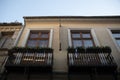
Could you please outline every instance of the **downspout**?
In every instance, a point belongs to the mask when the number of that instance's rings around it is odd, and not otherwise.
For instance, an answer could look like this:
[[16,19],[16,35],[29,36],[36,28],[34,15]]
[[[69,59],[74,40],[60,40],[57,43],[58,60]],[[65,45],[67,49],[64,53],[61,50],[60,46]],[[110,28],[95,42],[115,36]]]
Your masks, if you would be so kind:
[[61,19],[59,19],[59,42],[60,40],[59,45],[59,51],[63,50],[61,48]]

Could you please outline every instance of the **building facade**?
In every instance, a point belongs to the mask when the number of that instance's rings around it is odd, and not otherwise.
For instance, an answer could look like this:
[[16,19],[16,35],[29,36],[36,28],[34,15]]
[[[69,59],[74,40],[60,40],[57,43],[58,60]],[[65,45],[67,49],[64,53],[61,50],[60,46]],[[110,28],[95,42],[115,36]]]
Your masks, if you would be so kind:
[[15,46],[16,46],[17,43],[19,38],[20,33],[19,33],[22,27],[22,23],[16,22],[12,22],[14,23],[0,23],[0,40],[1,38],[0,48],[5,48],[9,49]]
[[10,23],[0,23],[0,77],[1,75],[5,70],[5,68],[4,67],[6,62],[8,58],[8,50],[15,46],[16,46],[16,45],[18,42],[20,34],[22,27],[22,23],[17,22],[14,22]]
[[[95,62],[96,61],[95,65],[97,65],[97,58],[99,58],[98,64],[99,63],[104,64],[106,63],[111,65],[109,66],[115,66],[111,63],[108,61],[113,59],[115,61],[109,61],[115,63],[117,66],[117,72],[120,72],[120,16],[24,16],[24,25],[22,28],[22,24],[20,24],[16,23],[8,26],[8,24],[0,24],[1,27],[0,28],[1,34],[0,32],[1,40],[0,47],[2,48],[6,48],[10,49],[11,45],[13,47],[18,46],[16,47],[27,48],[26,50],[29,48],[44,48],[44,49],[48,48],[53,49],[53,51],[43,52],[39,52],[42,53],[53,53],[53,57],[52,72],[54,73],[58,72],[59,73],[69,73],[69,69],[70,69],[68,65],[70,60],[68,60],[69,56],[71,57],[72,53],[74,53],[76,58],[77,58],[76,52],[77,54],[78,50],[78,46],[81,50],[82,47],[86,48],[84,53],[90,53],[88,52],[87,52],[87,48],[92,47],[96,48],[101,47],[107,46],[111,48],[110,56],[109,54],[107,55],[111,57],[108,60],[103,53],[98,55],[94,54],[92,56],[84,57],[79,57],[84,63],[91,64]],[[7,42],[7,40],[4,41],[4,35],[6,40],[6,38],[7,33],[10,38],[10,40]],[[75,51],[73,52],[68,51],[69,48],[74,48]],[[35,63],[34,61],[37,61],[36,57],[34,58],[32,58],[33,62],[32,64]],[[32,60],[30,59],[24,58],[24,60]],[[85,55],[80,54],[80,56],[84,56]],[[27,68],[25,66],[25,73]],[[109,67],[107,67],[111,69],[113,68]],[[31,79],[29,78],[27,78],[27,80]],[[26,51],[25,53],[28,53],[29,51],[28,52]],[[33,51],[34,52],[36,49],[33,50]],[[19,50],[17,51],[20,53],[19,51]],[[22,54],[18,55],[20,56]],[[28,54],[24,55],[26,56]],[[46,58],[49,59],[49,58],[50,57]],[[74,64],[71,62],[70,62],[70,63]],[[9,70],[11,69],[9,68],[8,68]],[[32,78],[33,80],[35,79],[33,78]],[[23,50],[25,49],[20,49]],[[67,54],[69,54],[70,52],[70,55]]]
[[[120,56],[119,58],[120,52],[120,39],[119,41],[120,35],[120,30],[119,32],[120,26],[120,17],[108,17],[110,16],[102,17],[90,17],[72,16],[65,16],[61,17],[57,16],[56,17],[52,16],[40,17],[25,16],[24,19],[25,23],[23,32],[19,41],[18,46],[31,46],[31,44],[34,48],[34,46],[47,47],[45,46],[50,47],[54,49],[54,57],[53,71],[58,72],[66,72],[68,71],[67,62],[67,48],[70,47],[85,46],[83,47],[96,46],[110,46],[112,49],[112,55],[114,58],[118,66],[119,66],[120,66]],[[44,37],[49,35],[49,39],[45,40],[43,38],[43,41],[37,43],[33,41],[29,42],[30,38],[29,37],[32,33],[33,31],[33,36],[38,36],[34,34],[34,31],[38,31],[39,33],[37,34],[46,33],[42,35]],[[76,37],[80,35],[82,36],[86,36],[82,39],[78,37]],[[78,40],[74,38],[79,38],[79,40]],[[71,36],[72,34],[73,36],[73,37]],[[119,71],[119,67],[118,68]],[[39,45],[40,44],[42,45]]]

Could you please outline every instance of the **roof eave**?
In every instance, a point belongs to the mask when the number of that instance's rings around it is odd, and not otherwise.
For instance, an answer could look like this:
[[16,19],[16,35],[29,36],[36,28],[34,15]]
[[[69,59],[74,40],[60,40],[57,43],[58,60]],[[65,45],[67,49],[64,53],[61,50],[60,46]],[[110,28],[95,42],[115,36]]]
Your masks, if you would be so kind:
[[27,19],[41,19],[45,18],[43,19],[47,18],[45,19],[50,18],[54,19],[59,18],[76,18],[77,19],[78,18],[87,19],[100,18],[109,18],[107,19],[112,18],[120,18],[120,16],[25,16],[22,18]]

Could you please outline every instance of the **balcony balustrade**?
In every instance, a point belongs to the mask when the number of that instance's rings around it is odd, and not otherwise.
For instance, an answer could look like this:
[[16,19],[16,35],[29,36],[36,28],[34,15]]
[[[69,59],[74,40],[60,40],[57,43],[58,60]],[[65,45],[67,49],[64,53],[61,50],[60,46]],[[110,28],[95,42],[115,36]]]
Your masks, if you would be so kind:
[[9,72],[14,72],[12,71],[19,72],[25,72],[23,73],[28,72],[52,72],[53,58],[53,49],[49,48],[14,48],[10,50],[9,51],[9,57],[5,66],[5,67],[8,73]]
[[7,54],[8,56],[8,49],[6,48],[0,48],[0,80],[2,80],[3,76],[4,76],[5,68],[4,67],[6,62],[8,58]]
[[114,59],[111,54],[111,50],[110,47],[94,47],[84,48],[81,47],[77,48],[68,48],[68,69],[69,73],[93,73],[93,72],[98,73],[114,73],[116,71],[117,67],[116,63],[115,63]]
[[0,74],[3,73],[5,64],[7,59],[8,49],[4,48],[0,48]]

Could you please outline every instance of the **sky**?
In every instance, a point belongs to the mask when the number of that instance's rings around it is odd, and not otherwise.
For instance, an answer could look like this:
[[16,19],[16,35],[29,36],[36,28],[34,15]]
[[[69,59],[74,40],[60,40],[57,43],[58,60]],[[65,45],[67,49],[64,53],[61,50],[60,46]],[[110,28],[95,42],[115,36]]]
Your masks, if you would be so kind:
[[12,22],[16,21],[21,22],[23,23],[24,21],[23,16],[103,16],[120,15],[120,0],[0,0],[0,22]]

